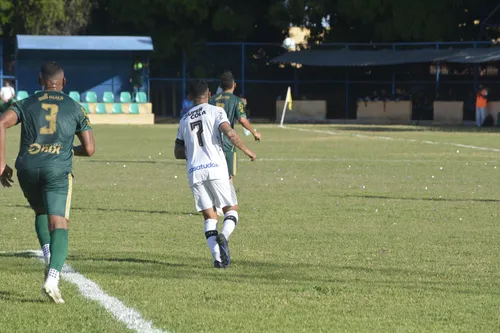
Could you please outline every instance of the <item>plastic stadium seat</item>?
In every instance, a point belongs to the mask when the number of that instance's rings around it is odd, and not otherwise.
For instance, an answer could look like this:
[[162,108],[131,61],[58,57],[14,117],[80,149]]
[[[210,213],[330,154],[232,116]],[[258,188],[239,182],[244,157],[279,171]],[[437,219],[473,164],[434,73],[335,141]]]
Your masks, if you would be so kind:
[[37,93],[41,92],[43,90],[36,90],[34,93],[36,94]]
[[139,103],[147,103],[147,96],[145,92],[138,92],[136,96],[136,102]]
[[122,109],[122,105],[119,103],[114,103],[112,107],[112,113],[115,114],[119,114],[123,113]]
[[114,96],[112,92],[104,92],[103,97],[103,102],[106,103],[113,103],[114,101]]
[[29,95],[27,91],[21,90],[19,92],[18,90],[17,96],[17,100],[21,100],[27,98]]
[[70,97],[74,100],[78,102],[80,102],[80,96],[79,92],[75,91],[70,91],[69,94]]
[[120,95],[120,102],[123,103],[131,103],[132,100],[131,95],[129,92],[121,92]]
[[85,98],[85,102],[90,103],[96,103],[97,101],[97,94],[95,92],[91,91],[89,91],[88,93],[87,91]]
[[107,112],[106,113],[106,108],[104,104],[100,103],[99,102],[96,106],[96,114],[106,114]]
[[139,105],[135,103],[133,103],[129,105],[129,114],[139,114]]
[[80,103],[84,109],[85,109],[87,113],[91,113],[90,112],[89,108],[88,103]]

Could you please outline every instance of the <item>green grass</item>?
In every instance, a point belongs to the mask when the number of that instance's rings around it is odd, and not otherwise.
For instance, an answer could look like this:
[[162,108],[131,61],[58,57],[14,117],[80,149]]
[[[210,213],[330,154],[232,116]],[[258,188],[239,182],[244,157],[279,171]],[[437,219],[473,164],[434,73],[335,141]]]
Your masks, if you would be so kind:
[[[300,131],[260,125],[264,142],[255,143],[245,139],[261,160],[253,163],[241,161],[236,183],[240,205],[240,222],[230,241],[233,262],[228,270],[214,270],[204,236],[202,217],[194,212],[194,204],[187,182],[184,163],[173,159],[176,126],[95,126],[97,153],[92,159],[74,159],[75,178],[68,264],[101,286],[104,291],[137,310],[157,328],[178,332],[498,332],[500,328],[499,242],[500,230],[498,222],[500,161],[497,152],[459,147],[449,144],[455,143],[500,149],[500,134],[477,131],[441,131],[416,127],[291,126],[310,130],[331,131],[337,134]],[[43,264],[35,259],[14,254],[0,254],[0,332],[119,332],[127,329],[96,303],[85,300],[73,285],[63,281],[61,288],[67,304],[60,306],[49,303],[40,295]],[[0,189],[2,220],[0,224],[0,251],[19,251],[38,248],[32,216],[17,184],[12,190]],[[15,128],[8,133],[8,157],[11,162],[17,153],[19,131]],[[379,135],[399,140],[379,139]]]

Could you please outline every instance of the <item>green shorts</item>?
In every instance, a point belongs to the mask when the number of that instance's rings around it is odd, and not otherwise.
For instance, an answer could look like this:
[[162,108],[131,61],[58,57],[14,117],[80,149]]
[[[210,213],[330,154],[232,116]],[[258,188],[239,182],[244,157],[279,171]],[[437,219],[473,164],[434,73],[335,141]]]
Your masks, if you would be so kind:
[[35,168],[22,170],[18,172],[18,180],[23,192],[31,207],[37,214],[44,214],[60,216],[69,219],[71,205],[72,187],[73,175],[64,170],[56,168]]
[[237,156],[237,151],[235,146],[231,151],[224,151],[225,156],[228,168],[230,178],[231,177],[236,176],[238,163]]

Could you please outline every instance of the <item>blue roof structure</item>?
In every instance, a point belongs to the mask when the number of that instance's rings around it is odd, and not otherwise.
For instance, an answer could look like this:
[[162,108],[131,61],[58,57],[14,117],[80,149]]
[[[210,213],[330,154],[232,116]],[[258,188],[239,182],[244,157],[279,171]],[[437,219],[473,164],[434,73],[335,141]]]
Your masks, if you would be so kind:
[[288,52],[271,60],[271,62],[278,63],[299,63],[304,65],[315,66],[349,67],[354,66],[382,66],[415,63],[439,62],[458,63],[482,63],[500,60],[500,47],[492,47],[488,48],[479,48],[457,49],[453,50],[447,49],[390,50],[357,51],[359,50],[307,50],[295,52]]
[[153,43],[151,37],[127,36],[45,36],[23,35],[17,35],[17,50],[46,50],[69,51],[153,51]]

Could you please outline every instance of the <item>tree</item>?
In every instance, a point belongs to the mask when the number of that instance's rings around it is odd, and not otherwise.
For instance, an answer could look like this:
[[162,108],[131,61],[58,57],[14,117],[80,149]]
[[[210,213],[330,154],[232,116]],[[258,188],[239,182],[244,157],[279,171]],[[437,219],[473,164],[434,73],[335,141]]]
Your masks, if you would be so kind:
[[4,27],[0,32],[4,35],[28,34],[39,35],[66,35],[77,34],[86,29],[89,22],[93,2],[88,0],[0,0],[0,21]]
[[473,19],[470,18],[471,14],[479,16],[480,8],[487,7],[488,0],[375,0],[289,0],[277,2],[271,9],[280,22],[287,20],[295,24],[312,28],[314,38],[326,31],[321,23],[328,23],[330,30],[326,37],[326,41],[361,42],[418,41],[435,41],[473,39],[477,38],[478,28],[474,28]]

